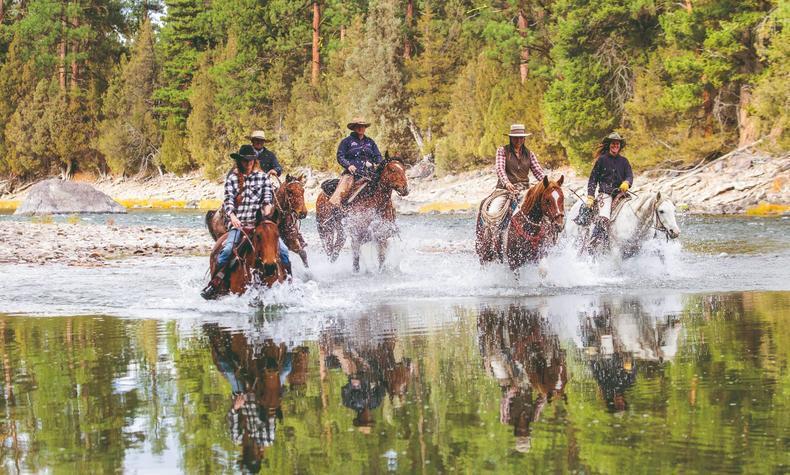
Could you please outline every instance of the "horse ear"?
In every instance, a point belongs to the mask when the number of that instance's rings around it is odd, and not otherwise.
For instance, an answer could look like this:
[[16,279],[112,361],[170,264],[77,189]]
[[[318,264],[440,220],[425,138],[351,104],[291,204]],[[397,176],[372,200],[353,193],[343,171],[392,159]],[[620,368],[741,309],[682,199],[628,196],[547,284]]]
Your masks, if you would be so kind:
[[262,212],[263,211],[259,208],[256,212],[255,220],[256,226],[261,222],[263,218]]
[[548,187],[549,185],[549,180],[547,175],[544,175],[542,182],[544,187]]
[[561,175],[560,179],[557,181],[557,185],[560,186],[563,184],[564,179],[564,175]]
[[287,174],[286,177],[286,182],[290,182],[294,180],[294,176],[293,178],[290,174]]
[[660,190],[657,194],[657,201],[660,201],[661,199],[661,194]]
[[385,150],[385,154],[384,156],[385,160],[389,160],[390,159],[389,150],[387,150],[389,149]]

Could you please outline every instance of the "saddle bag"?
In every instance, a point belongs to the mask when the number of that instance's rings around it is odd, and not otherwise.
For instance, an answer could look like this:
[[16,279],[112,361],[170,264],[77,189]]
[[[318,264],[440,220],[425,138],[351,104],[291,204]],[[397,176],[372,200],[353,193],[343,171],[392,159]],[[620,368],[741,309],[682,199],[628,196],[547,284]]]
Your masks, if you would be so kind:
[[320,185],[322,190],[325,194],[329,196],[333,195],[338,185],[340,179],[334,178],[336,179],[331,179],[323,181]]

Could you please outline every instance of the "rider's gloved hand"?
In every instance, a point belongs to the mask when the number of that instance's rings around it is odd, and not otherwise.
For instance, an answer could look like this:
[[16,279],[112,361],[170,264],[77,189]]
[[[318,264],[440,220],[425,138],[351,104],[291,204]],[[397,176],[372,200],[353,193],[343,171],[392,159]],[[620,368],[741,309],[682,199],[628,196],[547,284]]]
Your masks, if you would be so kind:
[[348,171],[353,174],[357,172],[357,170],[356,166],[352,165],[351,164],[348,168]]
[[594,201],[594,197],[589,195],[588,195],[586,199],[586,204],[589,208],[590,207],[593,205]]
[[366,161],[365,164],[366,167],[368,168],[372,168],[373,166],[373,165],[370,161]]
[[622,192],[626,192],[629,190],[630,186],[628,182],[629,181],[624,181],[620,184],[619,188]]

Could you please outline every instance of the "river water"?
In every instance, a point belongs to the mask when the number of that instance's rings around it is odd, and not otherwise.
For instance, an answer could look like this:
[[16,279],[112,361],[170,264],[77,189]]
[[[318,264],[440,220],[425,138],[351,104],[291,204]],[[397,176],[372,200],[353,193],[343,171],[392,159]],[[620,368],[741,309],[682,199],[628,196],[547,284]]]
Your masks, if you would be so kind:
[[[363,251],[362,273],[353,275],[348,252],[333,266],[320,255],[314,220],[303,223],[311,259],[310,270],[295,262],[295,284],[207,303],[197,295],[205,280],[206,258],[136,258],[98,267],[0,265],[0,364],[3,370],[0,463],[6,472],[63,472],[214,473],[262,470],[305,473],[438,472],[491,473],[573,471],[585,473],[642,472],[732,472],[781,473],[790,470],[790,219],[681,216],[679,241],[653,240],[638,257],[622,262],[590,262],[561,247],[538,267],[525,268],[515,277],[503,265],[481,269],[473,253],[473,217],[466,215],[400,217],[401,237],[393,242],[384,271],[377,270],[373,249]],[[136,212],[114,218],[117,225],[201,227],[198,212]]]

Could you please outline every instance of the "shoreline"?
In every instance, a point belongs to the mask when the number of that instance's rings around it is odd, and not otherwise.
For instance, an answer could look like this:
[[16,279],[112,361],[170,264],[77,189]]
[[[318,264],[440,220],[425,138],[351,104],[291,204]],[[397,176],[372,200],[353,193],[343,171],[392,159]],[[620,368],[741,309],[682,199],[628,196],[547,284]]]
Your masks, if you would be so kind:
[[[688,170],[654,170],[635,173],[634,191],[641,191],[669,193],[680,209],[693,214],[761,214],[778,215],[790,213],[790,152],[774,156],[746,150],[738,150],[726,156]],[[76,179],[90,184],[129,209],[215,209],[220,205],[223,191],[222,182],[204,179],[198,171],[183,176],[165,175],[143,179],[125,178],[109,178],[94,180]],[[394,195],[395,208],[402,214],[467,212],[475,210],[480,202],[495,188],[496,177],[492,169],[488,168],[437,177],[433,175],[425,178],[410,177],[410,194],[404,198]],[[566,201],[569,205],[575,201],[572,190],[582,196],[586,193],[586,176],[579,176],[576,171],[568,167],[547,171],[552,179],[557,179],[560,174],[565,175]],[[305,199],[309,210],[313,212],[321,181],[336,176],[330,172],[314,172],[306,170]],[[18,193],[0,195],[0,211],[11,211],[23,201],[29,186]]]

